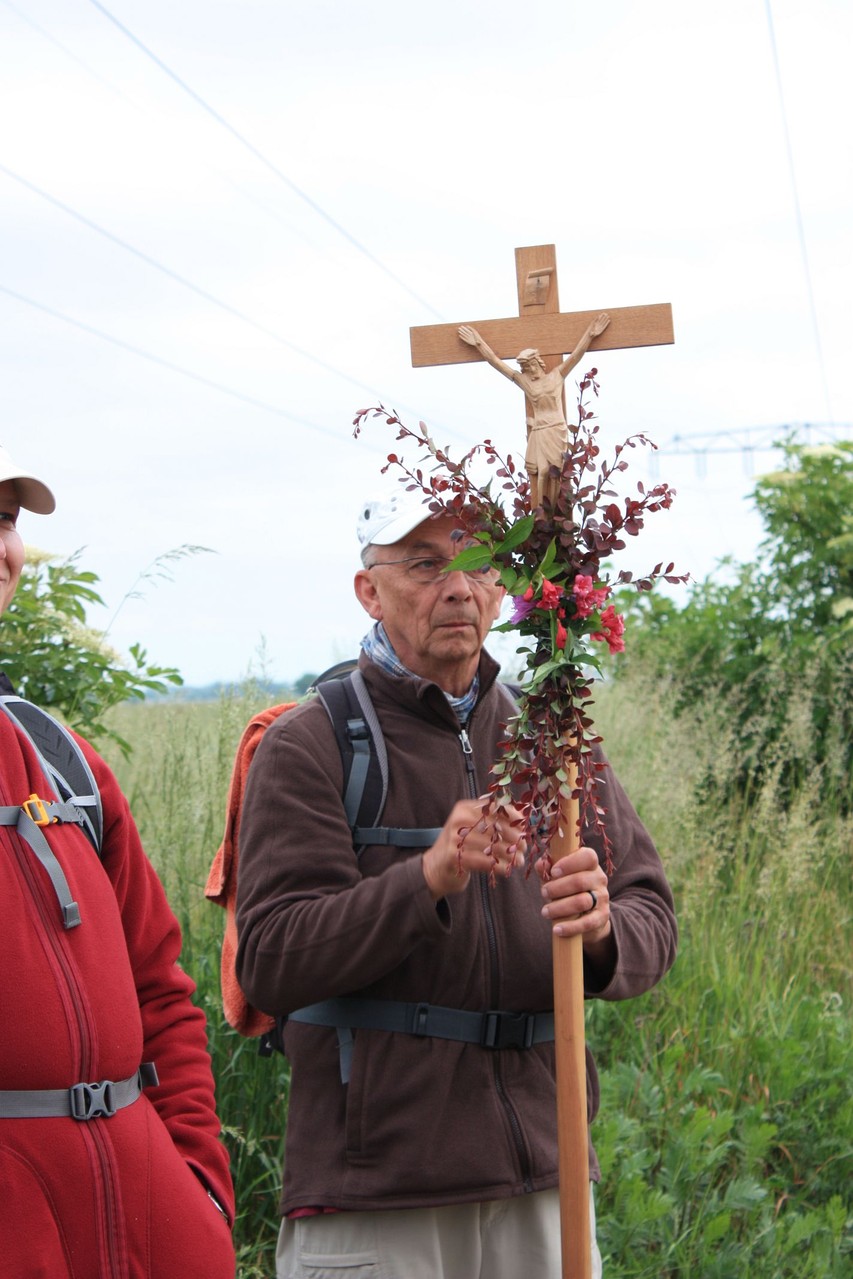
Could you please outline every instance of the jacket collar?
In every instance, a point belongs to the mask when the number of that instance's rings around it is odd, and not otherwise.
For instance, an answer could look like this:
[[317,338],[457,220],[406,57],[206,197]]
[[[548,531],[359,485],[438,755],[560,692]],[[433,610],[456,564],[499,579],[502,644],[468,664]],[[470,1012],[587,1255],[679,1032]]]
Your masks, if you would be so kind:
[[[418,715],[440,719],[458,731],[458,720],[443,691],[435,682],[417,677],[399,677],[388,674],[374,663],[362,652],[359,659],[359,666],[371,690],[386,696]],[[480,684],[476,710],[495,684],[500,666],[486,651],[482,649],[478,669]]]

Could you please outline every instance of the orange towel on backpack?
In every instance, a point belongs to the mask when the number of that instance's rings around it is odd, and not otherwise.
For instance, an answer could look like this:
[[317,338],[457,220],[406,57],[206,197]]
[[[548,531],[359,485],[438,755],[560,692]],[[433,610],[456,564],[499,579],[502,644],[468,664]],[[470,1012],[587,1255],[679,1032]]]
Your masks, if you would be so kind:
[[246,779],[254,753],[265,730],[281,714],[297,704],[290,702],[268,708],[253,717],[242,734],[236,755],[227,798],[225,831],[222,842],[215,855],[205,889],[205,896],[226,909],[226,919],[221,955],[221,988],[224,1014],[228,1023],[242,1035],[249,1037],[258,1036],[274,1028],[274,1018],[253,1008],[240,987],[235,970],[237,939],[235,918],[239,853],[239,826]]

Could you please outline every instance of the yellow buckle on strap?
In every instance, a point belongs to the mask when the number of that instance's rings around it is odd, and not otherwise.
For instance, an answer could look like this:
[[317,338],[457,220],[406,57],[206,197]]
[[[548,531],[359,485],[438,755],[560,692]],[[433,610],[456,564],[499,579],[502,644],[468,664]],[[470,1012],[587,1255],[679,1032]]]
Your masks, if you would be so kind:
[[45,803],[37,794],[33,793],[29,797],[21,806],[24,811],[34,824],[41,827],[54,823],[58,820],[49,816]]

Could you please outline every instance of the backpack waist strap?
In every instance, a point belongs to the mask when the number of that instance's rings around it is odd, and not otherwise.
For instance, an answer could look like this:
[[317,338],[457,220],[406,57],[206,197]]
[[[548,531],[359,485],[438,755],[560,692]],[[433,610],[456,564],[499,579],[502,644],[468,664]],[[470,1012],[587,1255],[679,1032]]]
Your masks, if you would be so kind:
[[342,1082],[348,1082],[351,1061],[353,1029],[377,1029],[475,1044],[488,1049],[528,1049],[537,1044],[555,1041],[553,1011],[533,1013],[498,1010],[470,1011],[423,1003],[343,997],[322,1001],[291,1013],[281,1020],[333,1027],[338,1030]]
[[554,1015],[552,1011],[533,1013],[496,1010],[470,1011],[424,1003],[341,997],[316,1003],[291,1013],[284,1020],[327,1026],[387,1030],[425,1037],[434,1037],[474,1044],[491,1049],[513,1048],[528,1049],[535,1044],[554,1041]]
[[429,848],[435,843],[442,832],[443,828],[412,828],[366,827],[356,825],[352,828],[353,842],[359,846],[388,845],[404,848]]
[[137,1100],[146,1086],[155,1086],[159,1081],[154,1063],[143,1063],[131,1077],[121,1081],[102,1080],[96,1083],[80,1083],[64,1089],[28,1090],[0,1090],[0,1118],[14,1118],[69,1117],[79,1121],[86,1121],[100,1117],[109,1117]]

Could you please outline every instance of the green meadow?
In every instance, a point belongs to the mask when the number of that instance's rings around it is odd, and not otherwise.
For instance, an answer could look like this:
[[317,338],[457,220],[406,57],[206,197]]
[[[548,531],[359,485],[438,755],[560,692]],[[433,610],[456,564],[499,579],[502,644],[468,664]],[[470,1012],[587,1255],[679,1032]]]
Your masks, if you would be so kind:
[[[664,982],[647,996],[622,1005],[589,1003],[586,1029],[602,1078],[602,1109],[592,1131],[604,1172],[597,1198],[600,1243],[608,1279],[690,1276],[696,1279],[839,1279],[853,1273],[851,1042],[851,793],[840,793],[831,761],[799,771],[795,787],[766,759],[747,788],[738,772],[737,751],[719,717],[698,706],[674,716],[666,690],[639,675],[601,686],[594,716],[607,750],[661,852],[675,892],[681,932],[679,959]],[[183,926],[183,962],[198,984],[198,1000],[207,1013],[220,1112],[232,1159],[238,1198],[237,1241],[242,1279],[271,1274],[288,1080],[286,1061],[258,1057],[256,1043],[240,1039],[222,1020],[218,971],[223,914],[202,896],[208,869],[221,837],[228,780],[240,731],[261,702],[249,688],[217,703],[144,703],[115,708],[110,722],[134,749],[129,760],[107,751],[129,797],[144,840]]]

